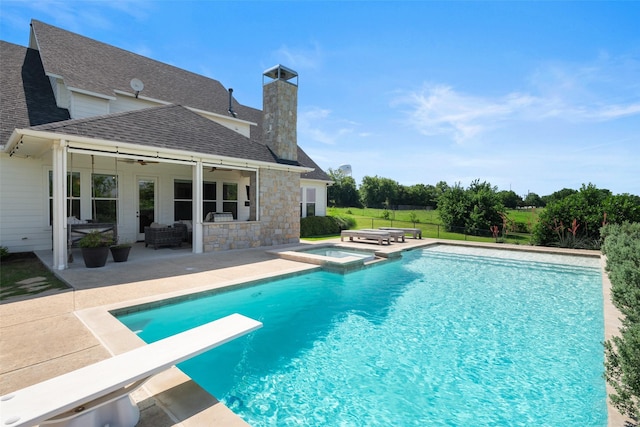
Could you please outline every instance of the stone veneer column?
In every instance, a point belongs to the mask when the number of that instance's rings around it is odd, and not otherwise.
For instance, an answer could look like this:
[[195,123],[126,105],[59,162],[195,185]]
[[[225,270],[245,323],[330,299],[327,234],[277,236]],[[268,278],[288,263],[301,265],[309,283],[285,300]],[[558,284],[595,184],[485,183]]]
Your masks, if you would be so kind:
[[285,80],[277,79],[263,86],[263,123],[264,143],[281,159],[297,162],[297,86]]
[[300,173],[262,169],[260,177],[260,217],[262,240],[264,246],[267,246],[299,242],[300,230]]

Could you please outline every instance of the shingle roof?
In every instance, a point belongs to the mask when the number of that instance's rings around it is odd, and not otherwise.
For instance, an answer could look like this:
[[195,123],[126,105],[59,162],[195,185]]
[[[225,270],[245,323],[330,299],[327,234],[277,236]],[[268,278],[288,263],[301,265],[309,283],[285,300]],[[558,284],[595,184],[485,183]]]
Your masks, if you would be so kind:
[[[218,81],[78,35],[33,19],[31,26],[40,52],[3,42],[2,60],[1,113],[0,145],[7,141],[13,129],[70,119],[68,111],[56,107],[52,91],[44,72],[62,77],[67,86],[112,97],[116,90],[131,92],[130,80],[138,77],[144,84],[143,96],[216,113],[226,115],[228,107],[228,91]],[[233,107],[239,118],[259,124],[252,127],[249,139],[177,105],[70,121],[53,125],[38,126],[38,129],[104,139],[232,157],[272,162],[277,161],[262,141],[262,111],[240,104],[233,98]],[[313,172],[302,174],[303,178],[330,180],[327,174],[298,146],[298,164],[313,168]],[[20,99],[23,88],[29,99]],[[20,75],[28,77],[24,83],[18,81]]]
[[277,161],[266,146],[255,142],[230,129],[199,115],[182,106],[170,105],[86,118],[41,125],[30,129],[37,130],[140,145],[236,158],[276,163]]
[[301,165],[309,167],[314,168],[314,170],[310,172],[302,173],[300,178],[328,181],[333,181],[325,171],[321,168],[298,146],[298,161]]
[[67,109],[58,108],[50,85],[42,67],[38,51],[30,49],[3,41],[0,42],[0,145],[6,144],[14,128],[24,128],[35,125],[69,119],[69,113]]
[[227,115],[228,105],[228,92],[219,81],[106,44],[44,23],[37,20],[32,20],[32,26],[45,70],[49,74],[61,76],[68,87],[77,88],[111,97],[115,96],[114,89],[131,93],[130,81],[134,78],[138,78],[145,84],[141,96],[157,99],[216,113]]

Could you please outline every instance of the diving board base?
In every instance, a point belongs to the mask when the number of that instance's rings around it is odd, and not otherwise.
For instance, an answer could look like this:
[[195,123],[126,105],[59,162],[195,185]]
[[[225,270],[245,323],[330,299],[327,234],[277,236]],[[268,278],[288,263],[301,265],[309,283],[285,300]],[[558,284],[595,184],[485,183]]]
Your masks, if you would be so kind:
[[103,426],[108,425],[109,427],[128,426],[135,426],[138,422],[140,418],[140,412],[137,405],[133,400],[129,394],[125,394],[110,401],[98,406],[93,407],[89,404],[82,406],[41,423],[40,427],[74,427]]

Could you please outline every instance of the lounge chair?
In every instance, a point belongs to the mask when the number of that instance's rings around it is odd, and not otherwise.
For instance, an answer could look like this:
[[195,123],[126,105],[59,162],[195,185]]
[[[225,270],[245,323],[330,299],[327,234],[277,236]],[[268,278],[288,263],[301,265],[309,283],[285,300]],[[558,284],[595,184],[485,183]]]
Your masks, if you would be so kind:
[[345,237],[349,237],[349,241],[353,241],[355,236],[359,239],[368,239],[377,240],[379,245],[382,245],[385,240],[389,245],[391,242],[391,236],[389,232],[385,232],[380,230],[341,230],[341,241],[343,241]]
[[403,242],[405,241],[404,232],[400,230],[395,230],[365,229],[361,229],[360,231],[376,232],[383,231],[389,233],[391,237],[396,241],[394,242]]
[[416,238],[422,239],[422,230],[418,228],[411,228],[389,227],[379,227],[380,230],[387,231],[401,231],[406,234],[411,234],[414,239],[418,239]]

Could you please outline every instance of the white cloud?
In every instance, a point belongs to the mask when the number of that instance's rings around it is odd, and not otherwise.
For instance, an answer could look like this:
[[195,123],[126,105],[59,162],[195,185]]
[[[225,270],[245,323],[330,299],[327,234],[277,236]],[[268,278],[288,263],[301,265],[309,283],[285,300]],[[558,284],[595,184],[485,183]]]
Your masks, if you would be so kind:
[[425,84],[417,90],[403,93],[391,102],[393,106],[407,109],[408,124],[424,135],[447,135],[458,143],[462,143],[497,128],[524,122],[538,122],[549,119],[554,119],[572,123],[596,121],[609,121],[640,114],[640,84],[636,78],[640,73],[640,60],[633,57],[614,58],[601,54],[593,63],[579,64],[553,63],[538,67],[528,80],[531,87],[527,92],[514,92],[501,96],[486,96],[479,94],[461,92],[446,84]]
[[292,68],[296,70],[301,69],[315,69],[319,67],[322,62],[322,53],[320,47],[316,42],[309,48],[293,48],[286,45],[283,45],[275,51],[274,51],[272,55],[277,62]]
[[332,116],[332,110],[312,107],[298,112],[298,121],[297,125],[298,129],[300,142],[304,144],[305,141],[318,142],[328,145],[335,145],[340,141],[356,135],[356,129],[359,125],[355,122],[339,118],[337,119]]
[[452,87],[445,85],[433,85],[427,84],[417,91],[409,93],[393,101],[392,105],[406,105],[410,108],[409,123],[425,135],[450,134],[459,143],[463,142],[497,126],[499,122],[512,118],[525,109],[530,108],[538,101],[534,98],[526,94],[512,93],[502,98],[494,99],[460,93],[455,91]]
[[636,103],[629,105],[614,105],[606,106],[597,111],[594,118],[601,120],[610,120],[614,119],[633,115],[640,114],[640,103]]
[[122,18],[118,18],[116,22],[106,13],[105,9],[110,9],[139,20],[146,18],[152,5],[150,1],[134,0],[84,2],[82,9],[74,2],[54,0],[41,0],[29,2],[19,3],[20,6],[29,8],[34,15],[48,17],[39,19],[44,19],[52,24],[80,34],[87,34],[86,28],[116,29]]

